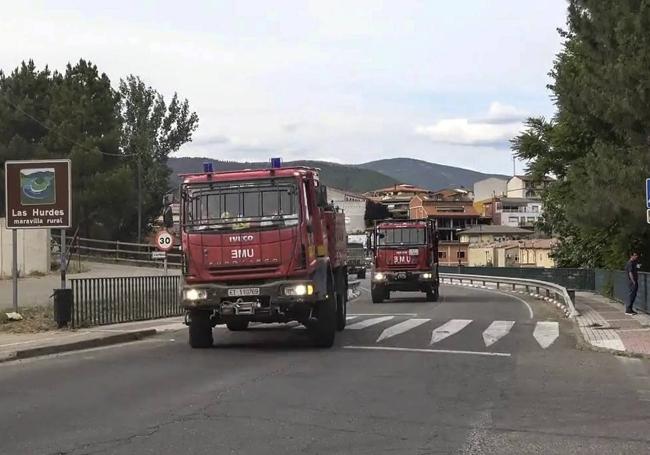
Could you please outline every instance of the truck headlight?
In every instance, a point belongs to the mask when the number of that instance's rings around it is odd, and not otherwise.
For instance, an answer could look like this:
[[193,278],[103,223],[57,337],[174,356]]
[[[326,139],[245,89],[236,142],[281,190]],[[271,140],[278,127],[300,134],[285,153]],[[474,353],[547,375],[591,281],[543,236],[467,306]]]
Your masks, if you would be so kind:
[[191,288],[183,290],[183,299],[186,300],[191,301],[206,300],[208,295],[207,290],[203,289],[195,289]]
[[431,279],[432,277],[432,273],[430,273],[426,272],[428,273],[424,273],[420,276],[424,279]]
[[385,277],[383,273],[379,272],[377,272],[376,274],[375,272],[374,279],[376,281],[382,281]]
[[308,296],[313,295],[314,291],[314,286],[311,284],[300,284],[296,285],[290,286],[284,288],[284,294],[287,296]]

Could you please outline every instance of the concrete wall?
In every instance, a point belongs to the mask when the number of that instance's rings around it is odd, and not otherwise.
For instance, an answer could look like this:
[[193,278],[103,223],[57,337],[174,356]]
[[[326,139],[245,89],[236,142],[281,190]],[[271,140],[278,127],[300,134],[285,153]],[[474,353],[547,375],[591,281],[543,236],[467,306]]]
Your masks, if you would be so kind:
[[474,195],[474,201],[483,201],[489,199],[506,195],[508,180],[491,177],[474,183],[473,191]]
[[469,247],[469,257],[468,266],[496,266],[495,252],[495,248],[491,247]]
[[[50,251],[50,229],[21,229],[17,231],[18,237],[18,265],[20,277],[35,272],[44,273],[49,273],[51,256]],[[5,219],[0,217],[0,278],[7,278],[12,276],[12,231],[5,228]]]

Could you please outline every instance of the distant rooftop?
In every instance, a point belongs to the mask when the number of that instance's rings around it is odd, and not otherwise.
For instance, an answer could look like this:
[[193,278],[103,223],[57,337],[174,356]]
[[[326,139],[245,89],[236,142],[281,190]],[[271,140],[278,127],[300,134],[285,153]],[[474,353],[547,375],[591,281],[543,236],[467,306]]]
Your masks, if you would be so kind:
[[409,184],[395,184],[395,185],[388,187],[377,189],[370,191],[365,194],[388,192],[399,192],[426,193],[431,193],[432,191],[428,189],[417,187],[413,185]]

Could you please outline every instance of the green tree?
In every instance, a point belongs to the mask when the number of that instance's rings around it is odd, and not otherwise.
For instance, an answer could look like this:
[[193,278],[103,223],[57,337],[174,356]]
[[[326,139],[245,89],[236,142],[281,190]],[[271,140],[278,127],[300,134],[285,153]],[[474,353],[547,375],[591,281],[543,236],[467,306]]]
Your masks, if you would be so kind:
[[650,255],[650,235],[645,221],[643,187],[644,178],[650,175],[650,35],[650,2],[635,0],[608,2],[593,0],[570,0],[568,10],[568,29],[560,32],[566,41],[549,75],[554,79],[550,87],[558,111],[551,121],[539,118],[529,119],[526,131],[513,140],[512,145],[515,155],[530,162],[530,170],[535,176],[552,173],[559,178],[545,194],[544,228],[562,238],[563,242],[555,254],[561,266],[598,266],[619,267],[625,259],[628,249],[634,247]]
[[[190,141],[193,133],[198,126],[198,115],[190,110],[188,100],[180,100],[177,94],[174,94],[168,106],[162,95],[147,85],[138,77],[131,75],[120,81],[122,127],[121,146],[124,153],[131,157],[130,164],[136,175],[140,173],[142,192],[142,219],[146,226],[160,213],[162,197],[169,189],[169,179],[170,171],[167,165],[167,161],[170,154],[179,150],[182,145]],[[136,211],[134,228],[137,233],[137,215]]]

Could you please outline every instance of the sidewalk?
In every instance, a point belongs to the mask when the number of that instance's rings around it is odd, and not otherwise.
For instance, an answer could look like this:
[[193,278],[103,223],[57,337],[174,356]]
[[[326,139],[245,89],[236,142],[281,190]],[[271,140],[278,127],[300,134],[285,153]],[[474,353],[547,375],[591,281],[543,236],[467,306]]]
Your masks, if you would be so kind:
[[67,330],[20,334],[0,333],[0,362],[12,360],[103,346],[137,340],[163,332],[179,330],[185,328],[182,317],[169,318],[111,325],[75,330]]
[[624,315],[624,308],[622,304],[597,294],[589,292],[576,292],[576,308],[580,315],[576,318],[576,322],[586,343],[594,347],[623,353],[650,356],[650,315],[640,313],[635,316]]

